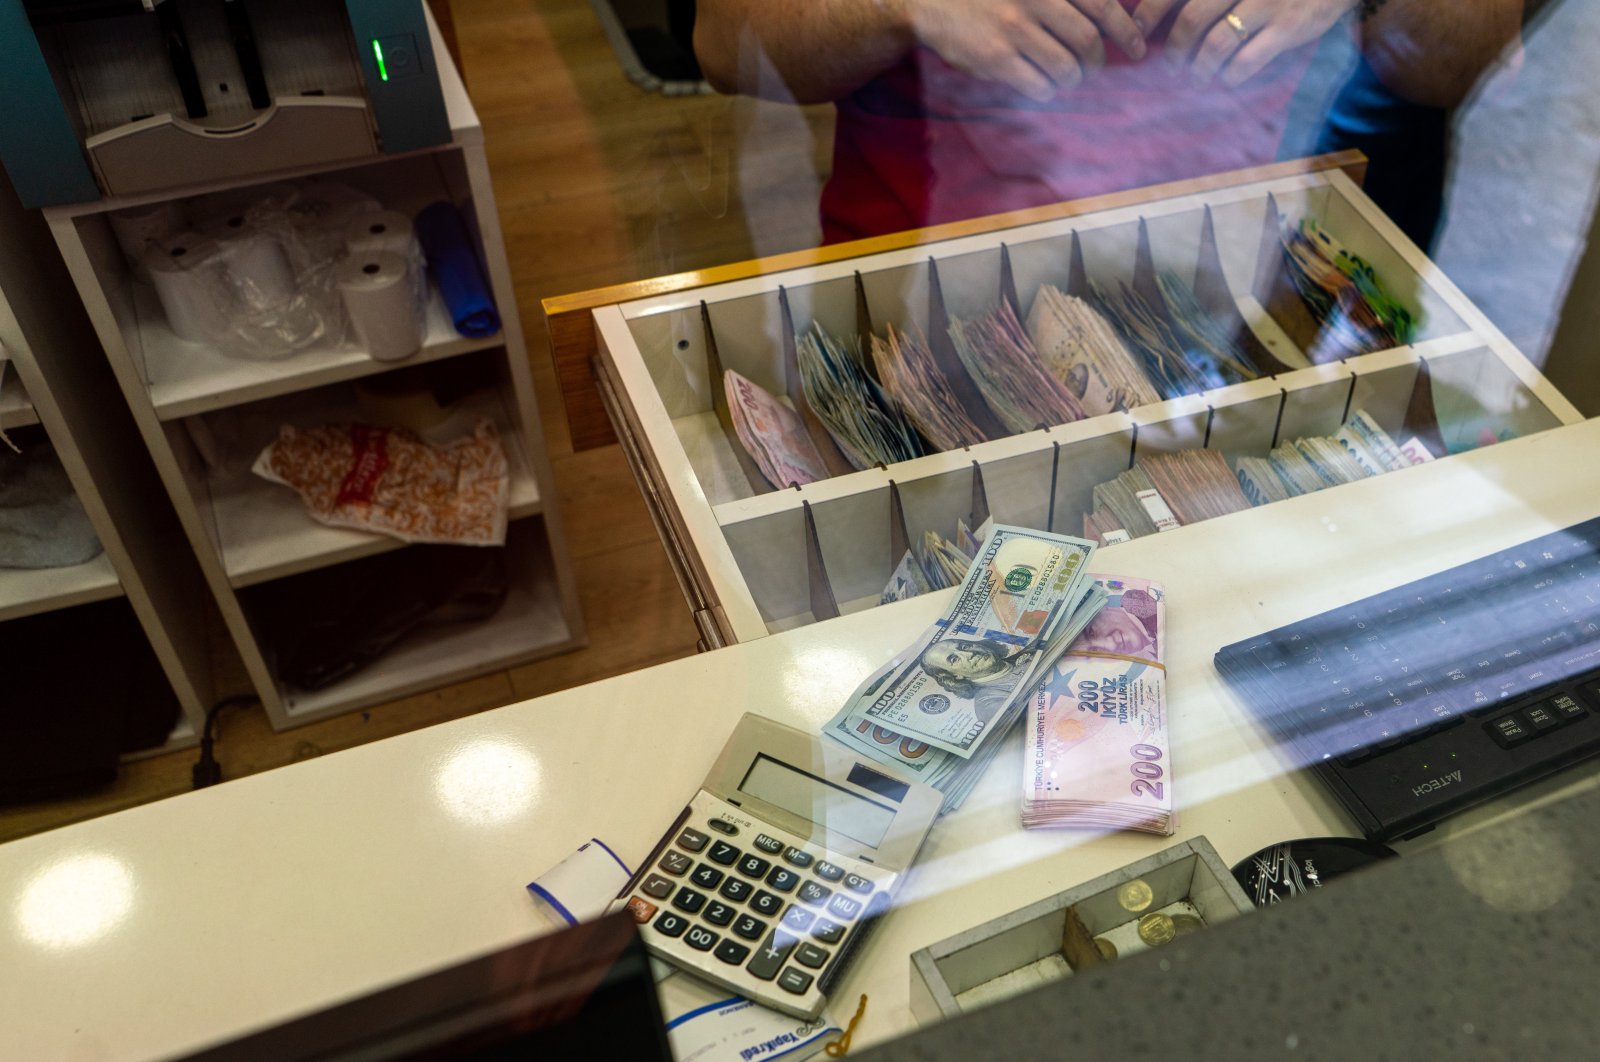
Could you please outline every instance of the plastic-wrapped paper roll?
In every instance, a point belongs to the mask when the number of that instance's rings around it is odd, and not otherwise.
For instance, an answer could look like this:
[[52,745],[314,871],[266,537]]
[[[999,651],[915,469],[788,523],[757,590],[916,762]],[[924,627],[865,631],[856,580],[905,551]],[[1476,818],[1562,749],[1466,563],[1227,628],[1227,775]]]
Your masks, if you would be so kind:
[[411,219],[403,213],[385,210],[361,214],[350,221],[345,228],[345,244],[350,256],[361,256],[381,252],[391,253],[409,259],[421,250],[415,237]]
[[387,252],[347,257],[337,268],[337,282],[346,309],[359,339],[373,358],[386,361],[404,359],[420,349],[423,331],[418,309],[414,300],[407,259]]
[[110,214],[109,219],[113,232],[124,257],[139,279],[148,282],[150,278],[144,259],[151,245],[162,243],[174,236],[183,233],[187,226],[182,208],[176,200],[167,201],[129,208]]
[[215,242],[189,231],[148,249],[144,262],[170,326],[180,338],[193,342],[212,341],[229,330],[232,305],[232,290],[225,274],[222,251]]
[[244,305],[254,312],[278,304],[296,296],[298,288],[293,268],[278,237],[256,228],[239,215],[233,215],[215,223],[201,233],[219,244],[230,276]]

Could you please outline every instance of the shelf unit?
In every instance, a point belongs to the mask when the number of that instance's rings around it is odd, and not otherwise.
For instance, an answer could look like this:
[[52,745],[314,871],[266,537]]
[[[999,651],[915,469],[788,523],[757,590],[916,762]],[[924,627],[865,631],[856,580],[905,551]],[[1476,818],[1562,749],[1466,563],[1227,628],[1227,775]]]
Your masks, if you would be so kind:
[[[902,551],[894,531],[951,533],[957,518],[971,515],[977,477],[995,521],[1080,535],[1095,485],[1113,479],[1143,454],[1208,447],[1229,459],[1264,455],[1283,440],[1333,434],[1352,412],[1363,408],[1391,433],[1410,430],[1412,396],[1429,395],[1444,442],[1451,453],[1479,445],[1481,438],[1525,435],[1582,419],[1574,408],[1376,207],[1342,166],[1361,167],[1358,154],[1292,162],[546,300],[558,363],[593,356],[602,397],[655,518],[706,646],[743,641],[875,606]],[[1024,320],[1039,287],[1152,282],[1162,269],[1214,294],[1216,320],[1272,354],[1284,369],[1260,379],[778,490],[752,484],[740,466],[738,445],[713,413],[714,364],[739,372],[780,397],[787,391],[786,348],[815,322],[838,336],[857,337],[886,324],[936,337],[948,317],[976,318],[1010,298]],[[1284,276],[1278,244],[1278,217],[1310,217],[1371,267],[1420,324],[1411,345],[1315,365],[1306,352],[1316,330]]]
[[[288,169],[245,182],[180,187],[164,193],[47,209],[46,218],[228,630],[272,723],[282,729],[582,645],[584,634],[554,494],[520,321],[484,152],[481,126],[430,15],[432,50],[449,114],[451,141],[436,147],[333,167]],[[466,434],[478,414],[491,418],[508,453],[512,482],[507,554],[513,585],[505,606],[487,621],[419,630],[364,670],[315,693],[291,689],[276,672],[274,651],[252,603],[280,581],[315,579],[317,571],[405,547],[397,538],[320,525],[307,516],[295,492],[251,474],[250,466],[282,424],[311,425],[364,421],[354,385],[367,376],[406,372],[441,379],[471,370],[489,382],[453,407],[446,429]],[[340,182],[410,216],[441,199],[460,208],[494,294],[503,326],[497,336],[469,338],[458,335],[437,292],[430,288],[423,348],[402,362],[376,361],[352,343],[324,344],[271,362],[237,359],[211,347],[178,339],[167,325],[152,288],[134,278],[120,255],[107,215],[119,209],[172,199],[201,210],[200,196],[249,197],[253,188],[287,180]]]
[[94,335],[81,310],[54,297],[66,278],[42,224],[22,210],[9,186],[0,187],[6,250],[0,294],[0,341],[10,362],[0,393],[0,426],[15,432],[42,433],[55,451],[103,547],[99,556],[76,566],[42,569],[0,569],[0,624],[26,624],[29,618],[125,597],[133,617],[128,636],[147,642],[178,703],[180,715],[163,744],[124,755],[126,759],[195,745],[208,706],[217,698],[211,675],[211,648],[205,627],[207,592],[193,557],[183,544],[174,512],[158,500],[160,484],[127,410],[118,402],[108,368],[93,352]]

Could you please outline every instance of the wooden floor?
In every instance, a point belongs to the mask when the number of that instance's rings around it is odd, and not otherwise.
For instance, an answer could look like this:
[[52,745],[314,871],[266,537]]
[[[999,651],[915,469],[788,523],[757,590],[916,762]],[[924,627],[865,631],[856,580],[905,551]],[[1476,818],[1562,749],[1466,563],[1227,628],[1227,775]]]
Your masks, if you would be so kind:
[[[831,144],[831,111],[709,96],[669,98],[645,94],[626,80],[586,0],[455,0],[453,24],[468,86],[484,125],[489,159],[589,638],[587,649],[275,735],[259,709],[233,711],[220,718],[217,752],[226,778],[235,778],[693,653],[695,629],[622,455],[616,446],[573,453],[553,376],[539,300],[547,296],[810,246],[817,242],[816,200]],[[0,842],[185,792],[196,753],[191,749],[126,764],[114,786],[89,798],[0,809]]]

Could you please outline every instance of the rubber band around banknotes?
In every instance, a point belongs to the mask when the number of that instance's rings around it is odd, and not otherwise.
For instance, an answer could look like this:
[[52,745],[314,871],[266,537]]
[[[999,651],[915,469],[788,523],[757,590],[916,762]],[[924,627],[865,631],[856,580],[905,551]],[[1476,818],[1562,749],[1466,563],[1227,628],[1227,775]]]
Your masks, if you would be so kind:
[[848,1053],[853,1035],[866,1010],[868,998],[864,992],[860,998],[857,1010],[848,1023],[843,1033],[836,1039],[824,1045],[824,1053],[831,1058],[842,1058]]
[[1127,662],[1144,664],[1165,671],[1165,664],[1150,660],[1144,657],[1095,651],[1077,651],[1069,648],[1065,657],[1085,657],[1117,660]]

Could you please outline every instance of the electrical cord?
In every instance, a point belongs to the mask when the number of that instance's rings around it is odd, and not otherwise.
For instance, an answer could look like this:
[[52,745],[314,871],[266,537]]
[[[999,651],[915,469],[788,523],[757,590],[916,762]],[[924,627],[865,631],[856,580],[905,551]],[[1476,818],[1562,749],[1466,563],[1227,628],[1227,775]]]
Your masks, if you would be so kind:
[[217,717],[227,708],[252,706],[260,703],[253,695],[238,695],[226,698],[213,705],[207,712],[200,740],[200,758],[192,767],[192,784],[196,790],[214,785],[223,780],[221,767],[214,757],[214,737],[213,732]]

